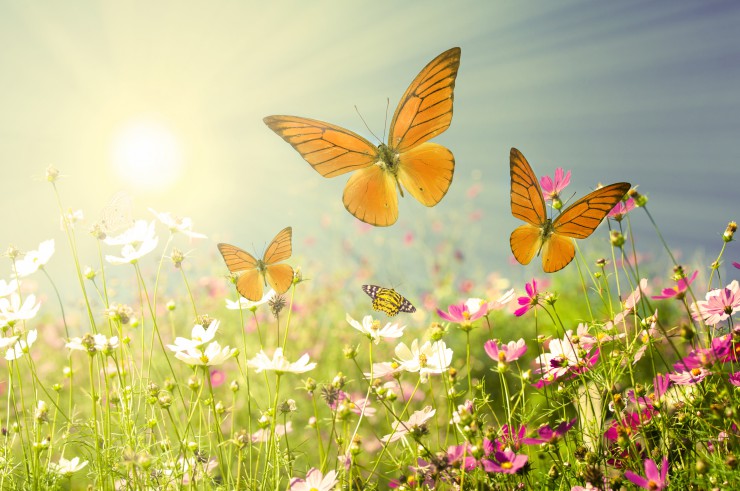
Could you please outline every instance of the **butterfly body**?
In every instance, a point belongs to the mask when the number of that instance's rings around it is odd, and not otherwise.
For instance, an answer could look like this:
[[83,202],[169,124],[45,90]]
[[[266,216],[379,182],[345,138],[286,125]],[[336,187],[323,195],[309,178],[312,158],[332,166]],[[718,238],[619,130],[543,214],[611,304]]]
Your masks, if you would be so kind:
[[454,156],[446,147],[426,141],[448,129],[452,118],[453,91],[460,60],[460,48],[452,48],[439,55],[420,72],[408,88],[398,105],[391,122],[387,144],[375,145],[354,132],[330,123],[296,116],[277,115],[264,118],[266,125],[287,142],[318,172],[326,178],[353,172],[344,189],[343,200],[345,208],[358,219],[376,226],[389,226],[396,222],[398,215],[398,197],[395,189],[404,197],[404,189],[425,206],[434,206],[443,198],[450,186],[454,171]]
[[615,183],[595,190],[561,211],[559,215],[553,219],[548,217],[543,194],[536,176],[525,158],[516,148],[512,148],[510,155],[511,193],[511,207],[513,216],[527,222],[511,232],[510,243],[512,252],[519,263],[526,265],[537,255],[542,255],[543,270],[548,273],[558,271],[568,265],[575,255],[575,248],[572,239],[583,239],[591,235],[611,209],[621,200],[630,188],[630,184],[625,182]]
[[280,231],[268,246],[262,259],[258,259],[244,250],[229,244],[219,243],[218,248],[230,272],[239,275],[236,284],[237,289],[242,296],[252,301],[258,301],[263,297],[264,287],[268,285],[274,289],[277,294],[285,293],[292,284],[293,280],[293,268],[286,264],[277,264],[291,257],[292,251],[292,227],[287,227]]
[[386,288],[375,285],[363,285],[362,290],[372,298],[372,306],[374,310],[383,312],[390,316],[396,316],[399,312],[414,313],[416,309],[405,297],[391,288]]

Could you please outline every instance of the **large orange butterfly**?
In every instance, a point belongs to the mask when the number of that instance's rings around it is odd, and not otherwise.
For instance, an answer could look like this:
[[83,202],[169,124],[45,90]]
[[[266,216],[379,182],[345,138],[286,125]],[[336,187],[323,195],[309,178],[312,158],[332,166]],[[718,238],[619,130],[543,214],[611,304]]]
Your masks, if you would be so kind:
[[572,239],[582,239],[590,236],[608,213],[624,197],[631,185],[624,182],[616,183],[597,189],[577,201],[562,211],[554,220],[548,218],[544,197],[536,176],[524,156],[516,148],[512,148],[510,154],[511,194],[511,207],[513,216],[527,222],[513,231],[510,238],[511,249],[518,262],[525,265],[529,263],[535,255],[541,254],[544,271],[548,273],[559,271],[571,262],[575,254],[575,249]]
[[436,205],[448,191],[454,173],[454,156],[446,147],[426,141],[445,131],[450,126],[453,110],[453,91],[460,61],[461,49],[456,47],[443,52],[422,69],[401,98],[391,122],[387,144],[375,145],[352,131],[326,122],[294,116],[275,115],[264,118],[266,125],[295,148],[308,163],[324,177],[333,177],[354,171],[346,185],[343,197],[344,206],[353,215],[362,221],[377,226],[389,226],[396,222],[398,215],[398,200],[396,189],[404,196],[403,187],[422,204],[429,207]]
[[240,274],[236,284],[237,291],[248,300],[259,301],[263,296],[263,284],[269,284],[277,294],[285,293],[290,287],[293,281],[293,268],[286,264],[275,264],[289,258],[292,253],[292,227],[287,227],[279,232],[267,248],[262,259],[257,259],[245,251],[235,246],[223,243],[218,243],[218,248],[230,272]]

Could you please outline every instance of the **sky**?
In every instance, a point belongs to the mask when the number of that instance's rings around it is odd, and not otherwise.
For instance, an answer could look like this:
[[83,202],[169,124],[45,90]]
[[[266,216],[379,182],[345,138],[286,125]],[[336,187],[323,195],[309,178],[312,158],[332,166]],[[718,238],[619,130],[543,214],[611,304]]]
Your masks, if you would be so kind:
[[[56,197],[43,178],[45,168],[53,164],[65,176],[57,183],[64,208],[83,209],[88,224],[97,221],[120,191],[132,196],[134,216],[151,219],[148,207],[193,218],[196,230],[210,237],[193,245],[196,261],[216,262],[216,242],[229,241],[259,253],[282,227],[293,225],[295,256],[311,256],[341,268],[345,261],[340,244],[348,240],[372,244],[380,281],[414,283],[402,273],[428,267],[413,255],[399,259],[391,246],[413,236],[423,241],[432,223],[451,232],[448,236],[481,269],[511,271],[508,234],[520,223],[509,214],[509,148],[521,149],[538,175],[552,174],[557,166],[572,170],[571,191],[579,198],[600,183],[629,181],[650,198],[649,208],[668,243],[688,258],[700,250],[716,256],[727,221],[738,218],[740,102],[740,4],[734,1],[514,2],[193,2],[189,1],[73,2],[16,2],[0,3],[0,207],[4,212],[0,248],[34,249],[43,239],[55,238],[61,251],[63,240]],[[399,98],[419,70],[438,54],[455,45],[462,49],[451,128],[433,140],[452,149],[457,164],[449,194],[431,210],[407,196],[401,200],[399,222],[392,228],[365,230],[343,209],[341,198],[346,176],[325,180],[262,123],[263,116],[288,113],[342,125],[374,141],[382,134]],[[651,223],[643,216],[633,222],[636,236],[658,247]],[[543,275],[535,261],[522,275]],[[740,250],[730,248],[727,259],[740,261]],[[86,239],[82,253],[95,253],[94,244]],[[467,196],[472,185],[482,190],[473,201]]]

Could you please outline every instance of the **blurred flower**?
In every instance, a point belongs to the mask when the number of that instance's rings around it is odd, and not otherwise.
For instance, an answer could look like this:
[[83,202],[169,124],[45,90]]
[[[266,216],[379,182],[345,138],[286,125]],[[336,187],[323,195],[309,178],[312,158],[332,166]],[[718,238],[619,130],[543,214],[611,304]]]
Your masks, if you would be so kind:
[[612,209],[607,216],[619,222],[624,218],[628,212],[635,208],[635,200],[631,197],[624,201],[619,201]]
[[[251,435],[252,441],[256,443],[261,442],[267,442],[270,438],[271,432],[270,428],[261,428]],[[292,432],[292,421],[288,421],[285,425],[281,424],[277,424],[274,431],[275,437],[280,437]]]
[[490,472],[496,472],[510,474],[514,474],[522,468],[527,462],[529,458],[525,455],[517,455],[511,450],[507,449],[502,451],[496,451],[493,460],[489,460],[490,465],[486,466],[486,470]]
[[14,324],[20,320],[28,320],[34,317],[39,311],[41,304],[37,304],[35,295],[31,294],[26,297],[25,301],[21,304],[20,296],[16,293],[12,293],[9,299],[4,297],[0,299],[0,328]]
[[25,277],[35,272],[39,269],[46,265],[55,251],[55,243],[54,238],[41,243],[38,250],[28,251],[23,258],[15,262],[15,269],[18,277]]
[[426,341],[420,348],[418,340],[413,340],[410,348],[403,343],[398,344],[395,349],[395,353],[401,370],[420,374],[421,381],[426,382],[428,378],[428,374],[439,374],[445,372],[449,367],[451,363],[453,351],[446,347],[445,341],[439,341],[432,343]]
[[733,262],[732,264],[735,268],[740,269],[740,263],[738,262]]
[[697,367],[686,371],[670,374],[668,375],[671,381],[679,385],[692,385],[697,383],[713,373],[712,372],[702,367]]
[[676,286],[669,288],[663,288],[661,295],[652,296],[653,299],[662,299],[675,298],[679,300],[683,299],[686,291],[688,287],[696,278],[698,274],[698,269],[689,277],[685,278],[681,278],[676,281]]
[[271,360],[262,349],[253,359],[248,361],[248,366],[255,368],[257,373],[266,370],[272,370],[279,374],[286,373],[303,373],[311,370],[316,367],[316,362],[308,363],[309,358],[309,354],[304,354],[298,361],[291,363],[284,357],[282,348],[276,348]]
[[554,179],[549,176],[543,176],[540,181],[541,188],[546,201],[553,201],[559,198],[560,193],[570,184],[571,170],[564,174],[563,168],[559,167],[555,171]]
[[159,213],[149,207],[149,211],[157,217],[163,224],[169,228],[170,232],[174,233],[179,232],[191,238],[206,238],[206,235],[192,231],[192,220],[186,217],[182,218],[176,217],[168,212]]
[[483,189],[482,185],[478,182],[477,182],[470,186],[466,192],[466,196],[471,199],[475,198],[482,190]]
[[[466,302],[458,304],[449,305],[447,312],[437,309],[437,312],[440,317],[447,321],[459,324],[464,327],[471,326],[473,322],[485,316],[488,310],[485,302],[479,299],[471,299]],[[470,302],[474,311],[473,313],[469,307]]]
[[369,372],[365,372],[364,375],[369,378],[382,378],[389,375],[392,375],[402,370],[402,369],[398,363],[384,362],[379,363],[373,363],[372,368],[372,374]]
[[740,287],[737,280],[733,280],[725,289],[716,289],[711,291],[706,294],[706,300],[693,303],[691,307],[693,315],[695,319],[703,318],[706,323],[710,325],[715,325],[727,318],[740,308]]
[[70,207],[67,211],[60,216],[60,229],[64,230],[65,221],[70,227],[74,228],[75,223],[79,222],[84,220],[84,214],[81,209],[73,210]]
[[194,366],[214,366],[222,364],[236,353],[236,350],[226,346],[222,348],[218,342],[213,341],[204,350],[197,348],[188,348],[184,350],[174,350],[173,347],[169,346],[175,353],[175,357],[189,365]]
[[324,476],[321,471],[315,468],[311,468],[308,472],[305,479],[295,478],[291,479],[289,486],[290,491],[333,491],[338,482],[335,470],[331,470]]
[[68,476],[84,468],[88,463],[88,461],[80,462],[80,457],[75,457],[70,460],[65,459],[64,457],[60,457],[58,463],[50,462],[49,465],[49,469],[54,472],[62,476]]
[[729,375],[729,380],[731,384],[736,386],[740,386],[740,371],[733,373]]
[[537,431],[539,438],[523,438],[522,442],[530,445],[535,444],[550,443],[554,443],[566,433],[575,425],[577,418],[573,418],[572,420],[562,422],[553,429],[547,424],[540,427]]
[[14,335],[16,336],[6,337],[0,337],[0,350],[2,350],[6,349],[16,343],[19,337],[20,336]]
[[415,411],[406,422],[395,421],[392,426],[392,433],[384,436],[380,439],[384,443],[392,443],[402,438],[409,433],[423,433],[424,424],[433,417],[436,412],[431,406],[426,406],[425,408],[419,411]]
[[361,324],[355,320],[348,314],[346,314],[346,320],[351,326],[369,337],[375,344],[379,344],[380,338],[397,338],[401,337],[406,326],[399,326],[399,323],[391,324],[390,322],[381,328],[379,320],[375,320],[369,315],[364,316]]
[[174,345],[166,345],[169,349],[175,352],[198,348],[213,340],[220,324],[218,320],[214,320],[209,323],[207,330],[201,324],[195,324],[191,331],[191,339],[180,337],[176,337]]
[[489,301],[487,305],[488,311],[497,310],[503,309],[507,303],[514,299],[515,293],[514,289],[510,289],[504,293],[497,300]]
[[9,361],[15,360],[21,357],[24,353],[28,353],[29,349],[35,342],[37,338],[37,330],[32,330],[27,332],[26,339],[19,339],[12,348],[8,349],[8,350],[5,354],[5,359]]
[[104,242],[109,245],[135,245],[150,241],[156,237],[155,232],[155,221],[149,222],[145,220],[136,220],[132,226],[125,230],[120,235],[105,237]]
[[413,232],[409,231],[404,236],[403,242],[405,246],[409,246],[412,245],[415,239]]
[[490,358],[496,361],[509,363],[517,360],[526,352],[527,348],[524,339],[520,339],[517,341],[511,341],[507,344],[499,344],[498,340],[489,340],[484,345],[484,349]]
[[625,310],[629,311],[635,308],[635,307],[640,300],[642,293],[646,293],[648,283],[646,278],[642,278],[637,287],[627,298],[624,302],[624,306]]
[[527,296],[518,297],[517,301],[521,307],[515,311],[515,315],[519,317],[523,315],[528,311],[538,305],[539,295],[537,287],[537,283],[534,278],[531,283],[527,283],[525,286]]
[[5,297],[18,290],[18,283],[16,279],[14,279],[8,282],[4,280],[0,279],[0,297]]
[[639,487],[653,491],[659,491],[665,489],[667,485],[668,460],[667,457],[663,457],[662,463],[660,472],[658,469],[657,464],[651,459],[644,460],[645,477],[640,476],[629,470],[625,471],[624,476],[631,482]]
[[64,345],[71,350],[77,350],[89,352],[93,350],[99,352],[114,350],[119,347],[119,339],[116,335],[108,339],[104,334],[98,334],[92,335],[88,334],[81,338],[79,337],[72,338]]
[[256,301],[251,301],[245,298],[240,296],[238,301],[233,301],[226,298],[226,308],[232,310],[249,310],[256,307],[268,302],[274,298],[276,294],[275,289],[269,289],[263,296],[260,300]]
[[376,413],[376,409],[371,407],[369,401],[364,398],[354,400],[345,391],[340,390],[335,401],[331,402],[329,405],[331,409],[335,411],[343,406],[347,407],[351,411],[359,415],[364,413],[365,416],[372,416]]
[[222,370],[214,369],[210,371],[211,386],[215,388],[221,386],[225,382],[226,378],[225,374]]
[[[563,339],[552,339],[548,346],[549,352],[541,354],[536,361],[539,365],[537,372],[543,374],[542,380],[535,386],[539,388],[569,373],[574,375],[586,372],[595,364],[599,354],[598,348],[592,355],[590,351],[594,346],[589,342],[581,343],[580,336],[574,336],[569,329]],[[575,337],[580,338],[576,341]]]

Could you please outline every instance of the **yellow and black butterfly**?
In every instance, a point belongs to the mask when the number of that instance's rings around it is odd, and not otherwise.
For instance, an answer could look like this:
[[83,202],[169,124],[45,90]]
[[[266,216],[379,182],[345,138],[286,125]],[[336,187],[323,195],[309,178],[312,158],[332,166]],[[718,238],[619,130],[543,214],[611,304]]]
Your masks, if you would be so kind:
[[387,144],[375,145],[352,131],[326,122],[295,116],[276,115],[263,118],[266,125],[297,150],[308,163],[324,177],[333,177],[354,171],[345,187],[343,201],[345,208],[359,220],[377,226],[390,226],[398,219],[398,199],[396,187],[403,198],[403,187],[424,206],[435,206],[446,194],[452,181],[454,169],[454,157],[451,151],[441,145],[427,141],[448,129],[452,119],[454,88],[462,51],[456,47],[443,52],[434,59],[418,74],[401,99],[391,121]]
[[549,273],[559,271],[571,262],[575,254],[575,249],[572,239],[581,239],[589,237],[609,212],[625,196],[631,185],[625,182],[615,183],[595,190],[566,208],[554,219],[548,218],[543,194],[536,176],[525,158],[516,148],[512,148],[510,154],[511,194],[511,208],[513,216],[527,222],[513,231],[510,238],[511,250],[518,262],[525,265],[529,263],[535,255],[541,254],[543,270]]
[[372,298],[372,306],[374,310],[380,311],[385,313],[389,316],[394,316],[401,312],[412,313],[417,310],[406,298],[391,288],[386,288],[374,285],[362,285],[363,291]]
[[247,299],[253,301],[259,301],[263,296],[263,285],[268,284],[279,294],[285,293],[290,287],[293,282],[293,268],[286,264],[276,264],[289,258],[292,253],[292,227],[287,227],[280,231],[268,246],[262,259],[257,259],[245,251],[235,246],[223,243],[218,243],[218,248],[230,272],[239,274],[236,284],[237,291]]

